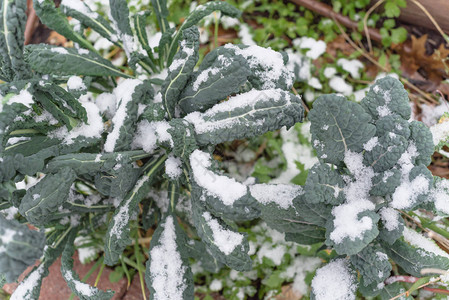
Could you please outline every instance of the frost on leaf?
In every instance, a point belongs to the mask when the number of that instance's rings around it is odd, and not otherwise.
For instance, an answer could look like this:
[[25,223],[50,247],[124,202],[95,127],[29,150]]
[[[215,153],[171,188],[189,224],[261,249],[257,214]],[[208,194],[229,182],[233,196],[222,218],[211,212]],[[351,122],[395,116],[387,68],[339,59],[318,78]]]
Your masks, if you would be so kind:
[[251,73],[246,59],[240,55],[234,55],[234,52],[222,46],[208,53],[203,60],[199,68],[190,79],[186,87],[180,97],[179,104],[182,110],[186,113],[190,113],[194,111],[204,111],[232,94],[238,93],[243,85],[247,82],[247,78]]
[[284,126],[291,127],[297,122],[302,121],[303,113],[303,107],[301,106],[299,97],[279,89],[262,90],[262,91],[254,89],[246,93],[236,95],[232,97],[227,101],[217,104],[210,109],[203,113],[197,112],[193,112],[183,118],[194,125],[197,141],[200,145],[217,144],[225,141],[253,137]]
[[356,275],[354,271],[350,269],[348,261],[344,259],[337,259],[318,269],[315,276],[312,281],[312,290],[311,299],[316,300],[326,300],[330,299],[341,300],[355,300],[356,296],[357,284]]
[[375,84],[371,86],[369,91],[361,102],[362,107],[376,120],[390,115],[397,114],[407,121],[410,117],[411,113],[411,108],[410,110],[408,95],[401,82],[394,78],[388,76],[381,79],[377,80]]
[[440,248],[437,245],[434,241],[427,238],[413,230],[412,229],[404,228],[403,237],[395,242],[393,245],[383,248],[386,253],[400,266],[408,273],[413,276],[422,277],[421,270],[427,268],[436,268],[445,270],[449,268],[449,254],[448,254]]
[[249,245],[245,234],[237,232],[233,230],[221,220],[203,209],[199,203],[195,203],[193,207],[193,219],[199,235],[206,246],[217,259],[232,268],[241,271],[250,270],[252,262],[248,254]]
[[36,260],[42,256],[45,243],[45,238],[43,233],[34,230],[30,230],[26,225],[21,224],[15,220],[6,220],[1,213],[0,216],[0,274],[5,274],[7,283],[15,281],[24,270],[30,265],[34,264]]
[[214,171],[213,160],[209,154],[199,150],[195,150],[190,157],[190,163],[192,170],[192,198],[204,203],[210,210],[219,216],[223,216],[230,219],[238,221],[254,219],[259,216],[260,212],[256,201],[249,192],[247,186],[226,175],[220,175],[218,172]]
[[176,220],[172,215],[168,215],[159,225],[153,236],[149,253],[150,257],[147,263],[147,270],[145,278],[147,285],[150,289],[150,295],[151,299],[188,299],[193,297],[193,280],[185,250],[186,239]]
[[336,164],[344,160],[345,151],[359,152],[363,150],[363,145],[371,139],[375,133],[375,126],[370,124],[371,118],[363,109],[360,105],[346,100],[345,98],[337,95],[327,95],[319,97],[314,103],[313,107],[308,116],[311,123],[312,144],[316,151],[318,157],[329,163]]

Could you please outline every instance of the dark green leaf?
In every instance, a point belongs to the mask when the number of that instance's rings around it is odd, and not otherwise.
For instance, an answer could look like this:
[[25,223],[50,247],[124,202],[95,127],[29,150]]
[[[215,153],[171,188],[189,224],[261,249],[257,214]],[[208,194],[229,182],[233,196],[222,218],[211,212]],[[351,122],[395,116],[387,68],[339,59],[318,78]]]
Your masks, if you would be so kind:
[[333,94],[321,96],[314,102],[313,108],[308,115],[308,117],[312,124],[310,129],[312,136],[312,142],[313,146],[317,152],[317,156],[325,162],[337,165],[344,160],[344,156],[347,151],[360,152],[363,150],[363,145],[374,136],[376,130],[374,125],[370,124],[371,118],[363,109],[359,104],[347,101],[344,97]]
[[345,185],[343,179],[337,171],[332,169],[326,164],[315,164],[309,172],[307,178],[305,188],[304,187],[306,201],[310,203],[323,203],[337,205],[343,203],[345,199],[343,190]]
[[[90,51],[95,51],[90,42],[86,40],[83,36],[75,32],[72,27],[69,23],[67,17],[59,10],[61,9],[55,7],[55,3],[50,0],[33,0],[33,6],[35,11],[41,22],[51,29],[66,37],[66,38],[75,42],[79,44],[83,47],[92,50]],[[46,73],[54,73],[52,72],[43,72]]]
[[108,227],[108,231],[105,237],[105,263],[108,265],[113,265],[117,262],[125,247],[131,243],[130,234],[130,219],[138,207],[138,203],[150,192],[151,183],[163,166],[166,156],[164,156],[152,158],[144,167],[144,173],[134,187],[122,201],[116,210]]
[[52,215],[57,212],[60,206],[67,200],[70,188],[76,177],[76,173],[69,168],[64,168],[55,174],[48,174],[39,182],[28,190],[19,207],[20,213],[32,224],[38,226],[42,226],[52,219]]
[[252,263],[251,259],[248,254],[249,249],[249,245],[245,234],[234,231],[220,219],[213,216],[202,207],[200,203],[192,203],[193,207],[193,220],[199,236],[206,245],[206,247],[210,250],[211,254],[221,262],[234,269],[241,271],[250,270]]
[[66,48],[42,44],[36,45],[26,45],[26,60],[34,70],[45,74],[70,75],[108,76],[118,76],[126,78],[130,78],[130,76],[123,73],[110,62],[99,55],[93,52],[84,49]]
[[361,103],[362,107],[372,116],[374,120],[393,114],[397,114],[407,121],[410,117],[411,111],[409,104],[408,94],[400,81],[392,77],[388,76],[387,77],[377,80],[375,84],[371,86],[369,91]]
[[[445,270],[449,268],[449,255],[439,248],[433,241],[426,238],[411,229],[405,228],[404,233],[405,239],[399,239],[392,245],[385,245],[384,250],[393,261],[403,268],[405,271],[413,276],[420,277],[422,276],[421,271],[422,269],[431,268],[441,269]],[[416,246],[417,243],[421,246]]]
[[26,225],[22,224],[15,220],[6,220],[1,213],[0,216],[0,274],[4,274],[6,277],[6,282],[13,282],[18,279],[19,275],[29,266],[35,263],[37,259],[41,258],[45,244],[45,237],[44,233],[29,229]]
[[23,48],[25,36],[24,34],[27,16],[26,17],[27,4],[27,0],[3,0],[1,5],[0,18],[0,53],[2,58],[1,70],[9,80],[16,80],[29,78],[31,74],[27,65],[24,60],[23,53]]
[[113,298],[114,292],[110,290],[105,292],[89,285],[81,281],[78,276],[73,269],[73,263],[74,261],[72,257],[75,253],[75,249],[73,245],[74,240],[76,236],[76,231],[72,231],[64,250],[62,254],[61,263],[61,272],[62,276],[73,293],[78,296],[82,300],[107,300]]
[[228,101],[220,103],[203,113],[197,112],[190,113],[184,119],[188,121],[194,125],[198,144],[202,145],[217,144],[227,141],[238,139],[248,138],[260,135],[268,131],[279,129],[284,126],[288,128],[292,126],[296,123],[302,121],[304,109],[300,103],[300,98],[290,93],[277,89],[260,91],[255,90],[232,97]]
[[147,286],[150,290],[150,299],[193,299],[194,295],[194,291],[193,276],[190,269],[187,250],[185,246],[187,242],[187,237],[179,225],[176,219],[173,215],[168,215],[159,225],[153,235],[149,253],[150,257],[146,264],[146,271],[145,278]]
[[247,82],[247,78],[252,74],[246,60],[242,55],[235,55],[233,51],[225,47],[219,47],[206,55],[200,66],[198,71],[194,73],[185,89],[180,97],[179,104],[182,109],[185,113],[190,113],[196,111],[205,111],[220,101],[225,99],[231,95],[239,92],[241,87]]
[[373,283],[379,284],[383,282],[390,274],[392,267],[388,260],[388,256],[384,253],[380,247],[374,245],[372,246],[368,246],[358,253],[351,256],[350,259],[351,263],[360,273],[363,278],[363,285],[367,286]]
[[183,38],[180,43],[180,48],[169,68],[168,67],[169,72],[162,86],[161,92],[163,105],[168,114],[169,119],[172,119],[175,115],[175,108],[179,100],[181,93],[185,87],[194,68],[199,58],[198,52],[199,46],[199,30],[195,27],[187,28],[183,33]]

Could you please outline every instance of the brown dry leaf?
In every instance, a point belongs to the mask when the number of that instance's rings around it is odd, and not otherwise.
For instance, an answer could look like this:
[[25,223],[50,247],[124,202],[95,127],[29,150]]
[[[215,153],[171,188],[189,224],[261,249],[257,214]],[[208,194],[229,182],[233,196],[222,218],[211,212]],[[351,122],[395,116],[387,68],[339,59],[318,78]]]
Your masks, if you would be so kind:
[[62,46],[66,45],[67,41],[67,40],[65,37],[54,31],[51,31],[50,35],[47,39],[47,43],[51,44],[52,45]]
[[281,294],[277,295],[274,299],[279,300],[297,300],[302,298],[302,295],[298,294],[295,292],[294,291],[291,284],[282,287],[282,291]]
[[433,83],[426,87],[426,90],[434,90],[441,81],[442,78],[446,78],[445,66],[442,59],[449,56],[449,49],[446,49],[442,43],[431,55],[426,55],[426,48],[427,34],[420,37],[411,36],[411,40],[401,45],[396,46],[395,49],[401,56],[401,68],[404,74],[408,78],[420,81],[424,78],[418,73],[420,69],[424,71],[426,79],[433,82]]
[[327,43],[326,52],[332,56],[333,57],[337,57],[337,54],[340,50],[344,55],[348,56],[352,54],[355,50],[354,49],[345,39],[343,35],[340,35],[332,41]]

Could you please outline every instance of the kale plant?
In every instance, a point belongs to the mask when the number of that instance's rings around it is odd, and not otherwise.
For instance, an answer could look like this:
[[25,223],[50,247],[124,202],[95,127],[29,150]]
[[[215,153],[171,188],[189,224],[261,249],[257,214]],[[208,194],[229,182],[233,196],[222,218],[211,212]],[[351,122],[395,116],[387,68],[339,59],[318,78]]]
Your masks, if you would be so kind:
[[366,298],[380,295],[381,299],[388,299],[399,294],[403,288],[399,282],[393,283],[386,280],[392,272],[392,261],[401,268],[401,274],[422,277],[430,269],[449,270],[449,254],[442,250],[431,240],[405,225],[401,213],[422,208],[441,215],[447,215],[449,206],[448,181],[440,178],[434,178],[426,166],[430,164],[434,148],[431,131],[422,123],[410,120],[411,114],[407,93],[399,81],[390,76],[376,81],[360,104],[348,101],[341,95],[324,95],[316,99],[308,116],[311,126],[312,143],[319,159],[309,172],[302,194],[292,200],[292,205],[283,210],[269,222],[270,226],[286,233],[286,239],[303,244],[323,243],[327,248],[335,250],[335,258],[317,271],[312,283],[312,299],[355,299],[357,290]]
[[[289,92],[293,82],[292,76],[286,67],[287,55],[256,46],[228,45],[213,49],[195,70],[198,60],[199,34],[195,24],[211,12],[218,10],[224,15],[239,17],[239,11],[224,2],[210,2],[195,9],[178,29],[169,26],[165,1],[153,0],[152,4],[162,36],[158,47],[151,49],[145,31],[147,12],[130,15],[126,0],[110,0],[110,23],[79,0],[63,0],[57,9],[51,0],[34,0],[34,8],[41,21],[73,42],[76,47],[68,48],[41,44],[24,46],[24,35],[26,0],[2,1],[0,20],[1,84],[2,106],[0,114],[0,272],[7,282],[14,282],[26,268],[40,258],[40,262],[26,277],[12,295],[12,299],[38,299],[42,280],[57,257],[62,256],[61,272],[71,290],[81,299],[109,299],[114,292],[100,290],[83,283],[73,269],[74,240],[79,235],[89,235],[105,225],[108,231],[104,236],[104,262],[111,266],[118,263],[125,248],[131,244],[139,228],[148,229],[157,223],[157,228],[152,237],[145,278],[152,299],[193,299],[193,281],[188,259],[199,259],[205,269],[214,271],[225,265],[238,270],[249,270],[251,266],[246,235],[235,230],[235,222],[255,219],[261,216],[265,206],[279,196],[289,200],[300,192],[300,187],[276,186],[279,195],[273,195],[271,185],[249,186],[220,173],[211,154],[215,145],[227,141],[252,137],[286,126],[290,127],[303,119],[303,109],[299,97]],[[84,29],[89,27],[125,51],[130,69],[124,72],[98,54],[84,36]],[[79,21],[74,28],[68,21],[67,16]],[[152,76],[159,73],[166,74],[162,80]]]

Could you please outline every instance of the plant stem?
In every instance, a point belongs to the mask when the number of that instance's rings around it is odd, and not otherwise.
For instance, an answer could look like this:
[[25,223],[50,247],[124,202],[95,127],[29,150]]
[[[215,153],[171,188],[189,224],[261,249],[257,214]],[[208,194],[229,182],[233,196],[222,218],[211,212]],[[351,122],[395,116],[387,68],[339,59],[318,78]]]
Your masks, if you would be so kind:
[[104,269],[105,265],[106,264],[101,264],[101,266],[98,274],[96,278],[96,280],[94,285],[96,288],[98,284]]
[[[136,262],[138,266],[140,266],[142,262],[140,260],[140,248],[138,240],[138,239],[137,235],[135,239],[134,250],[135,248]],[[142,295],[144,300],[146,300],[146,297],[145,288],[143,276],[141,271],[140,268],[138,270],[139,278],[141,286]]]

